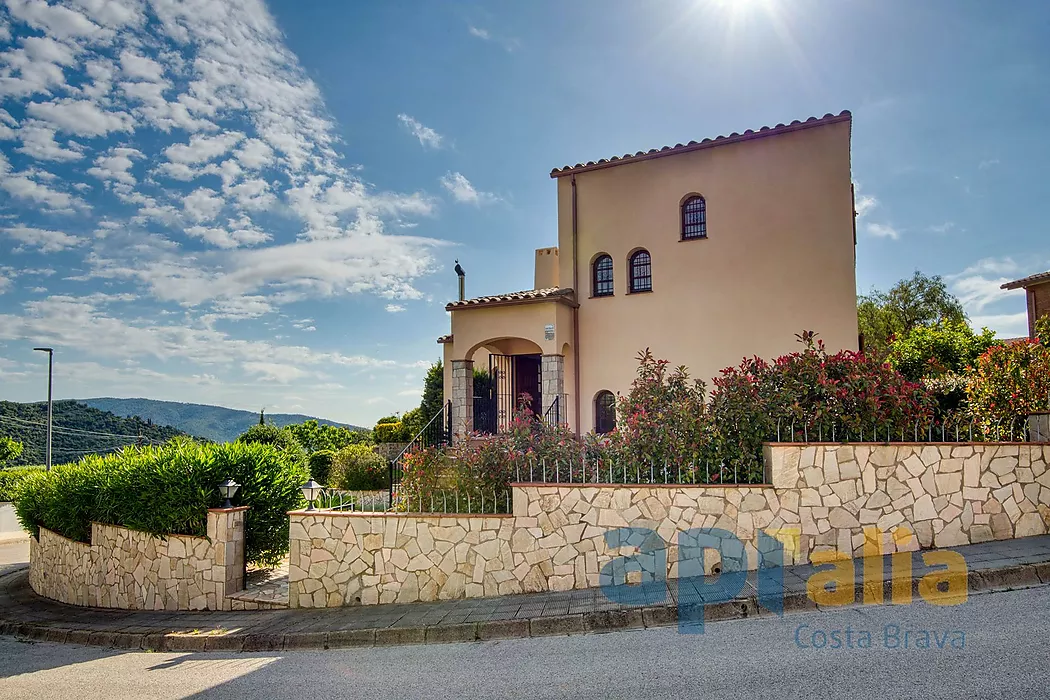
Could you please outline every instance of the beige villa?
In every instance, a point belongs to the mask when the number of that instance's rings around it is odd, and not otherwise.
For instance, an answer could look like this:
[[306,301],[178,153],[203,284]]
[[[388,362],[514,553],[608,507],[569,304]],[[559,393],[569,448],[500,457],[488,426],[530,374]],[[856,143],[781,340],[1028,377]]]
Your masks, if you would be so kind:
[[[610,430],[615,424],[614,396],[628,390],[635,376],[638,352],[647,347],[674,366],[686,365],[693,376],[707,381],[745,356],[771,358],[797,349],[795,333],[814,329],[830,350],[858,349],[855,267],[855,216],[850,163],[851,114],[843,113],[555,169],[550,174],[557,184],[558,245],[536,250],[534,289],[450,302],[451,333],[437,340],[443,344],[445,400],[452,402],[452,431],[459,436],[472,430],[497,431],[506,426],[519,395],[529,393],[536,411],[579,432]],[[493,387],[487,392],[474,392],[473,368],[489,370]]]

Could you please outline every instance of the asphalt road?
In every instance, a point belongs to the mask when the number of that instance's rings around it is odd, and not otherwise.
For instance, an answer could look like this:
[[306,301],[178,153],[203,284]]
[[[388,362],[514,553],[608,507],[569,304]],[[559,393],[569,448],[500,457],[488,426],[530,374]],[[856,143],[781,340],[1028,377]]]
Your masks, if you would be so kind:
[[[903,607],[887,606],[845,609],[708,624],[703,635],[680,635],[674,628],[513,641],[333,651],[242,654],[136,653],[0,639],[0,698],[75,699],[162,698],[476,698],[781,698],[1046,698],[1050,691],[1050,586],[1019,591],[976,595],[962,606],[940,608],[921,603]],[[923,639],[914,630],[932,631],[929,648],[917,648]],[[886,638],[886,625],[900,627],[898,636]],[[822,633],[828,637],[828,647],[814,648]],[[871,634],[871,646],[862,648],[863,630]],[[831,649],[836,629],[843,647]]]

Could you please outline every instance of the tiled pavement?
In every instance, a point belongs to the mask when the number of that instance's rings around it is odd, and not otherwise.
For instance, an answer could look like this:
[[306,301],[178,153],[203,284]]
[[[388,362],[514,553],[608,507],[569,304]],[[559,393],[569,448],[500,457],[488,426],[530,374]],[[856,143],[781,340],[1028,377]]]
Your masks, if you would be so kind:
[[[597,589],[424,603],[361,606],[319,610],[281,610],[179,613],[110,610],[69,606],[38,597],[29,587],[24,569],[0,575],[0,633],[51,641],[158,650],[278,650],[443,642],[580,633],[678,624],[680,611],[686,618],[702,610],[707,621],[770,614],[758,607],[755,572],[751,572],[741,593],[729,602],[711,602],[710,588],[703,579],[684,579],[629,587],[628,602],[613,602]],[[1050,535],[951,548],[964,556],[969,570],[968,583],[971,592],[1050,584]],[[817,608],[806,595],[806,581],[815,570],[811,564],[784,568],[785,612]],[[913,554],[913,591],[924,574],[941,567],[926,567],[919,552]],[[862,600],[863,559],[855,560],[856,600]],[[883,557],[884,589],[889,600],[889,556]]]

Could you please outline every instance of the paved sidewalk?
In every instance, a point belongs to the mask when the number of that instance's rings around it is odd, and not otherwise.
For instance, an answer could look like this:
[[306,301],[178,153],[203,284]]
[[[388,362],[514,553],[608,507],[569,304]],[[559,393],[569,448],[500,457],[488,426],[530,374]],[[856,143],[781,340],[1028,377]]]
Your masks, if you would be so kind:
[[[706,622],[771,614],[759,608],[753,571],[739,596],[728,602],[704,603],[704,579],[687,579],[630,587],[635,599],[625,604],[610,601],[597,589],[543,593],[441,602],[348,607],[335,609],[210,612],[145,612],[73,607],[40,598],[29,588],[26,569],[0,574],[0,633],[31,639],[121,648],[175,651],[269,651],[452,642],[557,635],[676,625],[680,609],[693,615],[702,605]],[[968,585],[971,592],[1013,589],[1050,584],[1050,535],[950,548],[964,556],[969,570]],[[806,581],[815,570],[810,564],[784,568],[785,612],[818,609],[805,593]],[[942,567],[925,567],[918,552],[913,554],[913,592],[924,574]],[[862,600],[862,558],[855,561],[856,601]],[[886,601],[890,599],[889,556],[882,557]]]

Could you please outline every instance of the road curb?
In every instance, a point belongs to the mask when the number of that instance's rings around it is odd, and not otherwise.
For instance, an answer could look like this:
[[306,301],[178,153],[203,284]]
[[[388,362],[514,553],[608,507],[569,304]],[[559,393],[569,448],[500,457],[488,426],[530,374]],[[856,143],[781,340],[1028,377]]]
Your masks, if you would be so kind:
[[[194,652],[269,652],[357,648],[492,641],[671,627],[682,624],[773,616],[760,607],[757,594],[728,601],[707,605],[699,603],[628,608],[544,617],[435,625],[303,632],[207,634],[183,633],[133,633],[116,631],[73,629],[37,623],[0,619],[0,634],[24,640],[135,650]],[[967,572],[967,589],[969,594],[1015,590],[1050,585],[1050,561]],[[818,612],[818,607],[805,593],[793,592],[784,595],[783,613]],[[912,589],[917,590],[919,578],[912,578]],[[888,602],[890,580],[885,581]],[[849,607],[862,607],[855,600]]]

